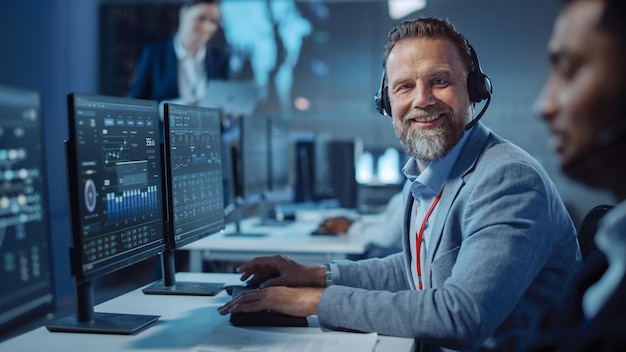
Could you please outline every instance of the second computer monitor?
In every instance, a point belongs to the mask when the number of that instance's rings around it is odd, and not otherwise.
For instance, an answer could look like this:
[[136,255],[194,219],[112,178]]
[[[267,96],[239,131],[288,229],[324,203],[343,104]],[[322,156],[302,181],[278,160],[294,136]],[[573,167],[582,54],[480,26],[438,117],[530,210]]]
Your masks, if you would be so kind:
[[205,236],[218,232],[224,228],[224,209],[221,156],[220,116],[219,110],[185,105],[168,104],[166,122],[166,158],[168,186],[168,217],[172,232],[173,248],[178,248]]
[[268,128],[269,118],[261,116],[250,116],[241,118],[240,123],[240,143],[238,157],[238,172],[236,172],[238,180],[238,190],[237,195],[249,201],[254,202],[268,190],[269,185],[268,134]]
[[167,103],[164,105],[166,194],[167,214],[166,239],[167,249],[161,254],[162,258],[163,279],[143,289],[145,294],[214,295],[223,289],[225,283],[211,283],[177,282],[175,278],[175,262],[174,251],[189,243],[218,232],[224,228],[224,207],[222,173],[221,131],[220,112],[216,109]]

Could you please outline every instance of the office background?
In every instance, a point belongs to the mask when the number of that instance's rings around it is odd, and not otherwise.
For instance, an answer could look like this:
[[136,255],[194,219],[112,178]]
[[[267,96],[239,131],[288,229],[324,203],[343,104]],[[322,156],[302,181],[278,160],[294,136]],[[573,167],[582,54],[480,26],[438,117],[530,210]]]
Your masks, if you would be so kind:
[[[50,209],[57,294],[61,301],[71,301],[73,286],[69,265],[70,228],[63,141],[68,136],[66,98],[68,92],[108,94],[123,94],[119,85],[104,83],[103,73],[120,54],[109,50],[114,47],[102,41],[103,37],[114,38],[117,34],[111,26],[123,20],[104,10],[119,7],[173,5],[177,1],[50,0],[0,0],[0,37],[5,49],[0,57],[0,83],[39,90],[42,94],[50,196]],[[382,51],[387,32],[395,21],[388,16],[386,1],[369,0],[353,1],[328,0],[324,1],[295,1],[298,11],[311,25],[311,32],[303,38],[298,62],[293,71],[292,98],[303,97],[310,103],[310,109],[303,111],[296,109],[286,114],[284,109],[266,105],[264,113],[284,115],[293,130],[324,134],[339,140],[361,138],[366,147],[399,146],[389,120],[377,114],[372,105],[372,98],[380,83]],[[568,180],[559,172],[557,161],[548,144],[548,133],[533,108],[533,103],[547,77],[548,69],[545,48],[558,6],[558,0],[505,1],[501,0],[428,0],[426,8],[407,17],[429,14],[449,18],[461,32],[465,34],[476,49],[484,71],[491,77],[494,87],[493,101],[482,121],[493,130],[523,147],[543,164],[555,182],[576,222],[594,205],[613,202],[607,194],[585,188]],[[113,32],[102,33],[103,27]]]

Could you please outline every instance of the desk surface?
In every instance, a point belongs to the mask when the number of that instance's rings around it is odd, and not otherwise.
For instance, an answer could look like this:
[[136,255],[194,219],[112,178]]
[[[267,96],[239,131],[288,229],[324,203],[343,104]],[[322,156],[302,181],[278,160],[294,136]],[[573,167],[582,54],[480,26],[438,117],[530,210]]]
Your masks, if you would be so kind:
[[[223,291],[215,297],[191,296],[145,295],[138,289],[96,306],[96,312],[106,312],[140,314],[161,315],[160,321],[135,335],[116,335],[69,333],[53,333],[42,327],[4,342],[0,344],[0,351],[47,351],[54,352],[81,351],[85,352],[116,351],[189,351],[203,341],[216,327],[229,325],[228,316],[220,316],[216,309],[231,298]],[[192,273],[177,273],[177,281],[216,282],[224,282],[228,284],[236,284],[240,283],[238,274]],[[413,351],[413,339],[379,336],[375,351]],[[306,328],[263,328],[299,334],[317,334],[323,331],[318,327]],[[314,317],[310,325],[315,326]]]
[[[261,225],[259,218],[252,218],[244,219],[241,223],[241,233],[264,233],[265,237],[228,235],[235,232],[234,224],[228,224],[223,232],[211,235],[190,244],[182,248],[183,250],[198,251],[204,251],[206,259],[241,261],[247,261],[255,257],[279,254],[289,256],[295,260],[312,264],[322,264],[334,259],[345,259],[347,255],[364,253],[367,245],[366,241],[356,236],[342,235],[331,236],[323,235],[310,235],[318,226],[321,220],[326,214],[319,212],[307,218],[281,225]],[[193,266],[198,264],[193,262]]]

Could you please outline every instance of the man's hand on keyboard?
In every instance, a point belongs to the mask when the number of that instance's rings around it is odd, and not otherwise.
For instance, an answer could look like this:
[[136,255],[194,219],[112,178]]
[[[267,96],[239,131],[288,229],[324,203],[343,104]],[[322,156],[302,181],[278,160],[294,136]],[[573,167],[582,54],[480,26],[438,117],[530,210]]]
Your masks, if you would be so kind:
[[278,286],[254,290],[249,290],[243,292],[224,305],[218,308],[218,312],[223,315],[231,313],[236,313],[257,312],[265,310],[269,310],[297,317],[304,317],[317,314],[318,303],[323,292],[323,288],[294,288]]
[[284,256],[273,256],[269,257],[260,257],[244,264],[237,268],[238,273],[242,273],[241,280],[246,280],[251,277],[253,281],[256,278],[268,278],[258,286],[261,288],[272,286],[305,287],[325,287],[325,270],[321,267],[302,264],[296,262]]

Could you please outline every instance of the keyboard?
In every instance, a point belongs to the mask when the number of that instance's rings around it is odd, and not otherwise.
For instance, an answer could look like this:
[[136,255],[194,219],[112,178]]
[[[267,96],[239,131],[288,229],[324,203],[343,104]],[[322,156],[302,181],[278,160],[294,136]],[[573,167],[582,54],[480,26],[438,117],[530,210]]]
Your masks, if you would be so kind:
[[260,326],[271,327],[308,327],[308,322],[306,317],[296,317],[268,310],[265,311],[248,313],[231,313],[230,318],[230,323],[235,326]]

